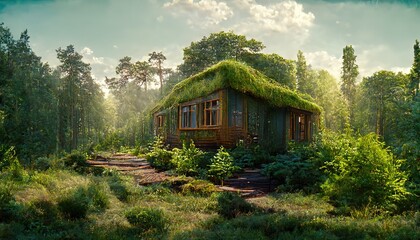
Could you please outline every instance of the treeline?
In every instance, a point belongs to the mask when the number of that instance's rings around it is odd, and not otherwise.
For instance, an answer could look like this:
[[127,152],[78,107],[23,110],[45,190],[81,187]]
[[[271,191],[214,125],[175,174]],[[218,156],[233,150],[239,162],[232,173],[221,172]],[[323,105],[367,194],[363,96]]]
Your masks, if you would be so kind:
[[82,61],[82,56],[76,52],[72,45],[56,50],[57,56],[61,63],[56,69],[52,69],[47,63],[43,63],[40,58],[32,50],[29,44],[29,37],[27,31],[23,32],[19,39],[13,39],[10,30],[1,23],[0,28],[0,124],[1,146],[3,152],[12,145],[18,154],[20,159],[28,164],[38,157],[71,150],[97,142],[101,139],[105,127],[104,110],[104,95],[100,87],[92,78],[90,66]]
[[[415,159],[419,157],[419,99],[420,57],[419,42],[414,44],[414,61],[410,74],[404,74],[383,70],[365,78],[358,84],[359,73],[354,48],[350,45],[343,48],[343,61],[341,78],[338,82],[328,71],[312,69],[306,62],[303,51],[297,52],[297,61],[285,59],[277,54],[265,54],[261,52],[265,47],[263,42],[230,32],[213,33],[183,49],[183,61],[175,70],[165,67],[166,56],[161,52],[150,52],[148,61],[138,61],[129,56],[121,57],[115,71],[116,77],[104,79],[110,93],[107,99],[98,84],[92,79],[89,64],[84,63],[81,55],[77,53],[72,45],[57,49],[57,56],[61,64],[54,70],[42,61],[29,47],[29,37],[26,31],[17,40],[12,37],[10,30],[2,24],[0,28],[0,55],[1,59],[0,72],[0,132],[3,146],[15,146],[20,157],[29,160],[41,156],[76,149],[90,150],[107,149],[117,150],[122,146],[132,147],[146,144],[152,138],[150,112],[154,103],[169,92],[176,83],[220,61],[227,59],[234,59],[245,63],[260,71],[275,81],[295,91],[299,91],[307,98],[319,104],[323,108],[322,127],[337,132],[342,132],[349,128],[362,134],[374,132],[401,157]],[[157,82],[159,89],[147,87]]]

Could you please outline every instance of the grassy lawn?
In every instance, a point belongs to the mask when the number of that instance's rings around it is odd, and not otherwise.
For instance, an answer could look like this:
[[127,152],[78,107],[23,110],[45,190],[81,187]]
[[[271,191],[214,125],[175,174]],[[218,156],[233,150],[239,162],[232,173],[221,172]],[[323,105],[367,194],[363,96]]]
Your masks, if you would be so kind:
[[[83,175],[67,170],[49,170],[42,172],[28,172],[24,179],[16,180],[3,177],[0,183],[0,239],[171,239],[377,239],[420,239],[419,214],[410,213],[394,216],[373,216],[356,211],[349,216],[337,216],[333,214],[335,209],[324,199],[317,195],[306,195],[299,193],[277,193],[247,200],[252,206],[252,210],[237,214],[235,218],[227,219],[219,209],[220,193],[211,191],[198,194],[175,191],[169,184],[163,184],[144,187],[135,186],[133,178],[116,173],[108,173],[101,176]],[[145,230],[140,226],[127,221],[126,212],[135,207],[160,210],[165,227],[161,229],[152,228]],[[231,206],[235,207],[235,200]],[[157,219],[150,219],[152,223]]]

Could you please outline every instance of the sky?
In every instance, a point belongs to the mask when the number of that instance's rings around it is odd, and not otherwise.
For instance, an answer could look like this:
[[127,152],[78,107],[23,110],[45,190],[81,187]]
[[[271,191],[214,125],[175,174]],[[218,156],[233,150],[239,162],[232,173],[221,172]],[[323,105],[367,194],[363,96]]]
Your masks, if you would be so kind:
[[128,55],[135,61],[148,59],[148,54],[154,51],[162,51],[167,58],[166,67],[174,68],[182,62],[184,48],[213,32],[228,31],[261,41],[266,46],[263,53],[276,53],[288,59],[296,60],[297,51],[302,49],[308,63],[315,69],[326,69],[339,80],[343,48],[347,45],[352,45],[356,53],[361,78],[372,75],[375,71],[386,70],[408,72],[413,62],[413,46],[416,39],[420,39],[420,0],[370,0],[366,1],[356,0],[0,0],[0,19],[12,32],[16,38],[27,28],[30,38],[30,44],[34,52],[53,67],[59,65],[56,50],[72,44],[83,57],[84,61],[91,64],[93,77],[103,85],[105,77],[114,77],[118,60]]

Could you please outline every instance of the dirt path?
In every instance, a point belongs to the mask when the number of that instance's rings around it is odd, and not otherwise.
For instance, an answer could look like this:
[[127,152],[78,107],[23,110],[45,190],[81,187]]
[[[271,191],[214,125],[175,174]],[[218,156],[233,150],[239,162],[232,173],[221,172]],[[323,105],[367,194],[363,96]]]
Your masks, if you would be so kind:
[[138,158],[134,156],[127,154],[116,154],[111,157],[107,158],[101,158],[94,160],[87,160],[90,165],[106,168],[112,168],[116,170],[120,171],[133,176],[139,185],[147,185],[155,183],[160,183],[170,178],[163,172],[159,172],[152,168],[148,162],[143,158]]
[[[155,183],[159,183],[174,177],[173,176],[169,176],[163,172],[159,172],[152,168],[145,158],[140,158],[127,154],[116,154],[108,158],[97,157],[95,160],[88,160],[89,165],[107,168],[112,168],[133,176],[139,185],[147,185]],[[240,173],[229,179],[224,181],[224,186],[219,186],[220,190],[227,191],[236,192],[247,198],[262,196],[274,190],[275,182],[262,175],[261,174],[259,169],[245,169],[244,172]]]

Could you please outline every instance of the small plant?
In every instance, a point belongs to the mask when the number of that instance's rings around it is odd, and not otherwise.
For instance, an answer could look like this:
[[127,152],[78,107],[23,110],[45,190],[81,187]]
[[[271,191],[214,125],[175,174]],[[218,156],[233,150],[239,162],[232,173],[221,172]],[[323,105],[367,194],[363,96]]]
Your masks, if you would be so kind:
[[193,194],[197,194],[203,196],[210,196],[212,193],[221,191],[215,186],[215,185],[205,180],[194,180],[192,181],[187,183],[183,185],[182,184],[181,190],[182,188],[182,193],[187,194],[191,193]]
[[42,171],[45,171],[51,168],[52,159],[51,159],[47,157],[40,157],[36,159],[34,163],[34,169]]
[[66,218],[73,219],[78,219],[85,218],[89,210],[103,210],[109,206],[109,198],[102,184],[93,183],[86,187],[81,186],[77,188],[77,189],[66,194],[60,199],[58,201],[58,207],[60,211]]
[[69,219],[78,219],[85,218],[89,209],[89,199],[84,188],[80,187],[76,189],[76,190],[65,195],[60,199],[58,201],[58,207],[63,216]]
[[320,171],[311,159],[304,159],[295,153],[293,154],[277,155],[274,162],[264,165],[262,172],[265,175],[271,178],[278,180],[279,184],[280,184],[279,189],[290,192],[303,190],[306,192],[315,192],[319,190],[319,185],[321,181],[321,173]]
[[159,136],[157,136],[154,141],[150,149],[150,150],[151,151],[146,154],[146,159],[150,162],[151,166],[152,166],[160,170],[168,170],[174,167],[171,161],[172,157],[172,152],[166,149],[164,145],[163,138]]
[[234,158],[235,165],[240,167],[242,168],[251,167],[255,167],[254,164],[254,154],[253,154],[251,149],[246,147],[243,140],[240,140],[239,142],[234,149],[230,151],[231,156]]
[[254,211],[254,206],[242,198],[237,194],[229,192],[224,192],[220,193],[217,199],[218,205],[218,213],[222,216],[229,219],[234,218],[240,214],[243,213],[248,213]]
[[183,146],[182,149],[176,149],[178,148],[173,149],[173,155],[172,162],[175,166],[176,173],[183,174],[189,176],[197,176],[200,171],[199,166],[202,159],[204,155],[203,151],[195,147],[194,143],[192,140],[190,144],[183,142]]
[[0,154],[4,156],[0,159],[0,172],[4,172],[6,176],[8,176],[12,178],[13,179],[21,181],[25,180],[28,178],[28,174],[20,163],[16,155],[16,153],[14,147],[9,147],[4,153]]
[[87,195],[90,200],[90,205],[95,209],[99,210],[103,210],[109,207],[110,202],[104,185],[99,183],[93,183],[88,186],[87,191]]
[[65,166],[70,168],[80,173],[84,173],[86,169],[89,165],[86,160],[86,156],[79,152],[75,151],[63,158],[64,164]]
[[234,160],[226,150],[221,146],[217,153],[213,158],[211,164],[209,165],[208,176],[214,178],[219,181],[220,181],[222,186],[223,186],[223,181],[228,178],[232,176],[234,172],[239,170],[240,168],[239,167],[234,165]]
[[151,231],[163,232],[166,229],[167,221],[162,211],[158,209],[146,208],[138,207],[134,207],[125,212],[125,216],[128,222],[142,232]]
[[127,202],[130,195],[130,192],[126,183],[121,178],[121,177],[116,175],[109,178],[108,183],[109,186],[112,193],[121,201]]

